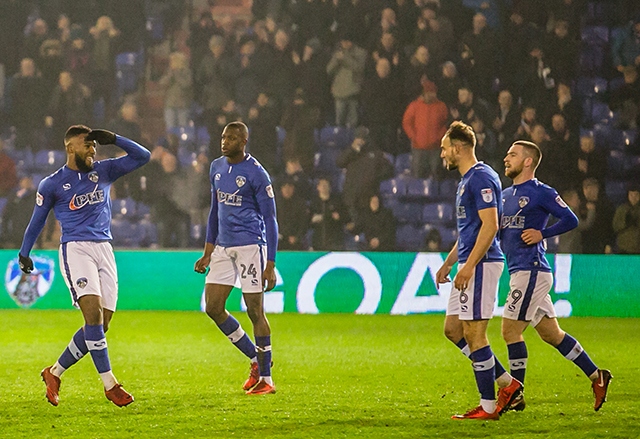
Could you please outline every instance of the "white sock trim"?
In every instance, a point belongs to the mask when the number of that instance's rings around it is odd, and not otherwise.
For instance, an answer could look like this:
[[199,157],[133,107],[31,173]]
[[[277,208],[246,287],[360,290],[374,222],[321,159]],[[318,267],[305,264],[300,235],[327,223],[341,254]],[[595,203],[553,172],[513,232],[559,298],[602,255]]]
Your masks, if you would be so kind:
[[245,331],[243,330],[241,326],[240,325],[237,329],[227,336],[230,341],[235,344],[236,343],[245,335]]
[[484,410],[486,412],[490,414],[495,412],[496,408],[496,400],[490,400],[480,399],[480,404]]
[[103,339],[95,341],[90,340],[86,340],[87,348],[88,346],[89,351],[96,351],[103,350],[107,348],[107,343],[106,338],[103,338]]
[[568,359],[568,360],[573,361],[581,354],[584,350],[580,343],[576,341],[576,343],[569,353],[564,357]]
[[102,373],[99,374],[103,382],[104,387],[107,391],[108,390],[112,389],[118,383],[112,371],[111,370],[106,372]]

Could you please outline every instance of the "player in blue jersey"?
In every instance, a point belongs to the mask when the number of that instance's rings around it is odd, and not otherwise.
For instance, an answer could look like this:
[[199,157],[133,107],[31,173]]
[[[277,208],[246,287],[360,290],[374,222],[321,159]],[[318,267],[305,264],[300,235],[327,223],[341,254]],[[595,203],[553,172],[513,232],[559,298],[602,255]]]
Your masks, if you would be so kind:
[[[203,256],[195,264],[195,272],[204,273],[209,269],[205,282],[206,312],[228,338],[251,362],[250,374],[243,387],[247,394],[258,395],[275,393],[276,389],[271,376],[271,331],[263,307],[264,291],[271,291],[276,284],[275,263],[278,235],[274,193],[268,173],[257,160],[245,152],[249,129],[241,122],[232,122],[224,128],[221,139],[221,149],[223,156],[213,161],[210,170],[210,180],[212,187],[212,201]],[[252,323],[255,340],[254,344],[235,318],[225,309],[225,303],[236,282],[240,284],[249,317]]]
[[[594,408],[597,412],[605,401],[609,383],[612,377],[610,372],[597,367],[577,340],[562,330],[558,324],[553,304],[549,294],[553,281],[550,267],[545,257],[546,246],[544,239],[564,233],[578,226],[578,219],[554,189],[535,179],[535,171],[541,161],[541,152],[536,144],[526,141],[516,141],[510,148],[504,160],[506,176],[513,180],[513,185],[503,192],[503,214],[501,222],[500,238],[510,275],[510,292],[503,312],[502,335],[507,344],[511,374],[524,384],[528,353],[522,334],[530,323],[544,341],[552,345],[567,359],[574,362],[591,380],[595,401]],[[503,409],[523,410],[526,405],[522,394]],[[547,226],[550,215],[558,219],[553,225]]]
[[[450,281],[449,274],[454,264],[459,263],[447,308],[444,331],[447,338],[453,342],[472,360],[475,377],[481,397],[480,405],[464,414],[453,416],[453,419],[497,420],[502,406],[507,404],[519,394],[522,385],[507,373],[492,352],[486,333],[488,322],[493,314],[499,279],[503,270],[503,257],[497,237],[501,212],[501,185],[497,173],[489,166],[477,160],[475,153],[476,138],[472,128],[464,123],[457,121],[452,123],[441,142],[441,156],[445,162],[448,170],[458,169],[462,177],[457,189],[456,204],[458,239],[436,275],[437,286]],[[497,381],[507,400],[496,402],[494,381]]]
[[[44,369],[41,374],[46,386],[46,397],[52,405],[57,406],[59,402],[60,375],[89,352],[103,382],[107,398],[119,407],[133,403],[133,396],[126,392],[118,382],[111,369],[105,334],[116,308],[118,283],[116,265],[111,242],[111,202],[109,194],[111,185],[118,178],[140,167],[149,161],[151,152],[135,142],[105,130],[93,130],[83,125],[74,125],[67,130],[64,139],[67,161],[64,166],[40,182],[36,196],[36,204],[19,252],[19,263],[23,272],[30,273],[35,268],[29,254],[45,223],[48,213],[52,209],[61,226],[62,233],[59,255],[61,272],[72,296],[73,305],[80,308],[84,318],[85,325],[77,331],[67,347],[54,365]],[[103,145],[114,144],[128,153],[122,157],[94,162],[97,147],[96,142]]]

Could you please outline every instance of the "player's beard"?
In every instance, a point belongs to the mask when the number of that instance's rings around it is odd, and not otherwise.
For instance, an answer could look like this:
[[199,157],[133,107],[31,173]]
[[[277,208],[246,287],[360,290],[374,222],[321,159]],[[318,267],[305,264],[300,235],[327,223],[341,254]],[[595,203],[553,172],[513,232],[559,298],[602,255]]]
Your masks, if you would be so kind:
[[453,171],[458,169],[458,164],[452,161],[446,160],[448,159],[443,159],[443,163],[445,168],[449,171]]
[[75,155],[75,163],[78,168],[81,172],[89,172],[94,169],[93,168],[93,161],[91,161],[91,165],[88,165],[86,161],[87,157],[83,158],[76,154]]
[[506,169],[505,175],[512,180],[519,176],[523,170],[523,166],[522,165],[518,168],[514,167],[516,166],[511,165],[508,169]]

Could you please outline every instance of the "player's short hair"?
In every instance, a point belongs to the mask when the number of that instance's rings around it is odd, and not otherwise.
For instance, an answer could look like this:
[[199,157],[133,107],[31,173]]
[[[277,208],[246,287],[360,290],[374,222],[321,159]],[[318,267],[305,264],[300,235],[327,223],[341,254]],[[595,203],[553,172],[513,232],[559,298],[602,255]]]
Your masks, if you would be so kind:
[[533,162],[532,164],[534,170],[537,168],[542,158],[542,153],[539,146],[534,143],[529,141],[520,140],[513,143],[513,145],[518,145],[522,146],[524,151],[527,156],[532,158]]
[[65,133],[64,137],[64,141],[65,145],[67,144],[70,139],[79,135],[88,133],[92,130],[89,127],[84,125],[79,124],[77,125],[73,125],[68,128]]
[[457,141],[469,147],[475,148],[476,144],[476,138],[475,133],[472,127],[460,121],[455,121],[451,123],[449,128],[445,134],[445,137],[449,137],[451,142]]
[[238,130],[245,139],[248,139],[249,132],[248,128],[243,122],[239,121],[235,121],[230,123],[225,127],[230,128],[234,128]]

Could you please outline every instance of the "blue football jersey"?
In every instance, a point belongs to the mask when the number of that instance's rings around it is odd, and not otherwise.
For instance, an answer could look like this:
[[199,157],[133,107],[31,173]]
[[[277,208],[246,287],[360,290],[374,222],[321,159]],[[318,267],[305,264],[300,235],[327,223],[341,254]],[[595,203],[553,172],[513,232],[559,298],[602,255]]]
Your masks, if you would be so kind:
[[[497,173],[489,166],[481,162],[475,165],[464,175],[459,183],[456,198],[456,211],[458,234],[458,260],[461,264],[466,261],[476,242],[482,223],[478,212],[484,209],[496,207],[499,219],[502,211],[501,196],[501,184]],[[480,261],[503,261],[503,255],[499,244],[499,240],[496,235],[487,253]]]
[[150,151],[133,141],[117,135],[115,144],[129,154],[117,158],[95,161],[93,169],[89,172],[74,171],[65,165],[57,171],[45,178],[40,182],[36,196],[36,205],[30,222],[26,230],[20,254],[27,257],[45,223],[48,213],[52,209],[61,226],[61,242],[82,241],[108,241],[112,239],[111,230],[111,210],[110,187],[115,180],[147,163],[150,157]]
[[257,160],[247,153],[244,160],[237,164],[230,164],[224,156],[213,161],[210,168],[210,179],[212,187],[212,202],[207,231],[207,242],[226,247],[240,246],[254,244],[267,244],[268,260],[274,261],[276,252],[278,235],[274,194],[270,178],[267,172]]
[[[518,185],[514,185],[504,190],[503,195],[503,212],[501,220],[500,237],[501,245],[506,257],[509,273],[522,270],[551,272],[550,267],[545,257],[546,245],[544,240],[534,245],[527,245],[521,237],[523,230],[532,229],[540,230],[544,239],[563,233],[576,227],[579,220],[554,189],[536,179],[532,179]],[[550,227],[546,228],[550,215],[560,220]]]

